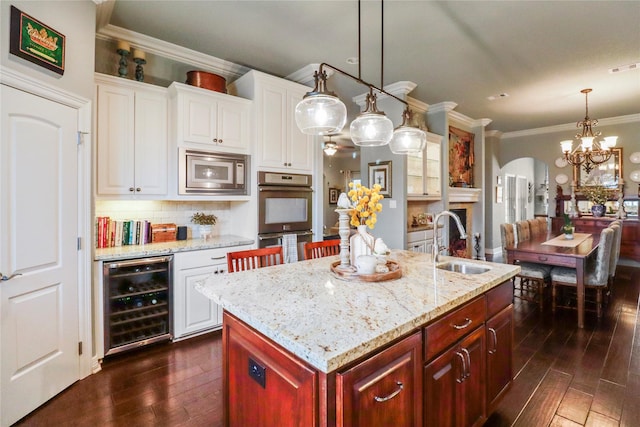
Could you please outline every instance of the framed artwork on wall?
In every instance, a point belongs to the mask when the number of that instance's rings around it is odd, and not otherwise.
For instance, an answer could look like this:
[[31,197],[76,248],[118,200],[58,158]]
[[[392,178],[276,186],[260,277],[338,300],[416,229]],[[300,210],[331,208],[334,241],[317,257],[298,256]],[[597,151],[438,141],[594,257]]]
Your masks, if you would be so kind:
[[329,204],[337,204],[339,196],[339,189],[335,188],[329,188]]
[[15,55],[62,75],[65,68],[65,36],[61,33],[21,11],[15,7],[11,5],[10,38],[10,53]]
[[379,194],[389,198],[391,197],[391,184],[392,186],[391,175],[392,171],[391,166],[391,161],[386,161],[382,162],[376,162],[368,164],[369,174],[369,186],[371,187],[376,184],[379,184],[381,187]]
[[474,134],[451,126],[449,128],[449,185],[453,187],[474,187],[473,175],[474,155]]

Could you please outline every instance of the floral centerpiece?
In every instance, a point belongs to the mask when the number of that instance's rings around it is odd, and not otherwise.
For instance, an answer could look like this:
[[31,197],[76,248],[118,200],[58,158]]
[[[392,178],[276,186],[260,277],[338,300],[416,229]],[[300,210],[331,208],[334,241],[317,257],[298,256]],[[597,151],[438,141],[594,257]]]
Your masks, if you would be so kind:
[[562,228],[562,230],[564,234],[566,239],[569,240],[573,239],[573,236],[575,228],[568,214],[564,213],[564,224]]
[[350,214],[350,224],[358,228],[358,232],[350,237],[350,262],[352,266],[357,266],[357,259],[361,256],[369,256],[374,254],[376,238],[367,232],[367,228],[373,229],[377,221],[377,213],[382,212],[382,204],[380,203],[384,196],[380,194],[381,186],[376,183],[372,188],[368,188],[359,184],[350,183],[347,195],[352,204]]
[[590,186],[585,186],[582,188],[582,192],[589,201],[593,203],[592,210],[593,215],[599,217],[604,215],[606,209],[604,205],[609,199],[611,197],[615,196],[615,191],[610,191],[601,185],[594,185]]
[[356,227],[361,225],[365,225],[373,230],[377,221],[377,213],[382,212],[382,204],[379,202],[385,197],[379,193],[382,187],[377,183],[370,189],[363,186],[359,183],[355,185],[352,181],[349,185],[350,189],[347,195],[353,203],[353,209],[351,213],[351,225]]

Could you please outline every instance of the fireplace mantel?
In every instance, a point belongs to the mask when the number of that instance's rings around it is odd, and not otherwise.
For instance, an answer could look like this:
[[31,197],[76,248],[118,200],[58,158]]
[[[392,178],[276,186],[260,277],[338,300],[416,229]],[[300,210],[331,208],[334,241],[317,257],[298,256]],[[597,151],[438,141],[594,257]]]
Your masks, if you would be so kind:
[[480,200],[481,189],[477,188],[451,187],[449,187],[448,192],[450,202],[479,202]]

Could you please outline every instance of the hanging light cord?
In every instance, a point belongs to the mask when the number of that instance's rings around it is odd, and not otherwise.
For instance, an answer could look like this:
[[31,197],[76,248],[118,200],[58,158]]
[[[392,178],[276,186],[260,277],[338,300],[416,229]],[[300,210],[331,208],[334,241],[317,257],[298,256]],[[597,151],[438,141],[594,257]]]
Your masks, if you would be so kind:
[[380,87],[384,87],[383,71],[384,59],[384,4],[384,0],[381,0],[381,58],[380,69],[381,67],[380,74]]

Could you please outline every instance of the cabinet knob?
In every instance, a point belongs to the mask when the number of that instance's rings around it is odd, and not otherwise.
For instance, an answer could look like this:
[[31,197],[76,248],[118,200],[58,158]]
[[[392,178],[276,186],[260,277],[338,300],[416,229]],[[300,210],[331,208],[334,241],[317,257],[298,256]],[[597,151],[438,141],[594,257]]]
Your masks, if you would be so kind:
[[129,187],[129,191],[132,192],[134,191],[134,188],[133,187]]
[[139,188],[138,186],[136,189],[136,192],[140,192],[141,190],[140,186]]
[[221,144],[224,142],[222,141],[224,140],[220,139],[217,141]]
[[213,140],[214,143],[217,143],[218,141],[217,137],[216,139],[215,137]]

